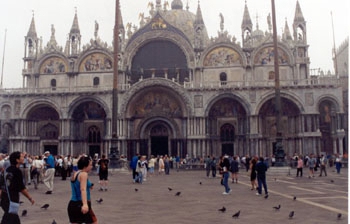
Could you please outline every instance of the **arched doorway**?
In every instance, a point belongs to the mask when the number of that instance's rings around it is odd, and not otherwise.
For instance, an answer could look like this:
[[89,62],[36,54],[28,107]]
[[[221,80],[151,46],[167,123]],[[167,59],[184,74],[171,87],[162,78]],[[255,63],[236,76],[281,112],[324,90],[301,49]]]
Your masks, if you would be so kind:
[[235,130],[233,125],[229,124],[224,124],[220,129],[220,136],[222,147],[221,146],[222,151],[222,155],[228,155],[233,156],[234,154],[234,140]]
[[153,127],[152,127],[150,132],[151,148],[151,155],[156,155],[154,156],[169,154],[168,141],[169,143],[169,135],[168,130],[166,126],[162,124],[158,124]]

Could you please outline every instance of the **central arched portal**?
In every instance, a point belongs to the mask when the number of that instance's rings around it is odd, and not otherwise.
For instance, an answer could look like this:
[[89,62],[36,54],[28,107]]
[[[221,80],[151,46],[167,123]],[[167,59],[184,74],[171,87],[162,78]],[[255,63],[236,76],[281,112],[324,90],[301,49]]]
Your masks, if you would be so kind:
[[154,156],[169,154],[169,131],[167,127],[163,124],[158,124],[154,126],[153,126],[150,131],[151,151],[151,155],[155,155]]

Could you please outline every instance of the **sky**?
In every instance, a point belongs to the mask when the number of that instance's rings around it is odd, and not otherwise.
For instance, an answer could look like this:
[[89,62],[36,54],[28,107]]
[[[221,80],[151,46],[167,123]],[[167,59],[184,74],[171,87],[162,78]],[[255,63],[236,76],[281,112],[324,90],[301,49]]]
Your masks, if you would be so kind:
[[[55,28],[55,34],[58,45],[64,48],[67,36],[70,30],[76,10],[78,15],[79,24],[82,37],[82,46],[89,42],[94,36],[95,20],[99,25],[99,36],[101,40],[112,46],[115,6],[115,0],[0,0],[0,70],[3,80],[3,88],[22,88],[22,77],[25,37],[28,31],[34,13],[37,35],[43,39],[43,47],[47,44],[50,39],[52,23]],[[349,35],[350,25],[350,0],[298,0],[306,22],[307,30],[307,39],[309,46],[310,68],[334,72],[332,57],[333,44],[337,47],[342,44]],[[247,3],[254,29],[258,21],[260,30],[266,31],[268,28],[266,16],[271,12],[271,0],[200,0],[200,5],[209,37],[216,37],[220,27],[220,12],[224,17],[224,27],[230,35],[235,36],[241,43],[241,26],[245,3]],[[124,25],[129,22],[139,25],[139,13],[143,12],[145,16],[149,15],[148,3],[156,0],[120,0],[120,3]],[[286,20],[291,31],[294,18],[296,4],[297,0],[275,0],[277,29],[278,35],[281,35]],[[187,3],[190,11],[196,14],[198,0],[182,0],[185,9]],[[168,0],[170,5],[173,0]],[[333,31],[334,26],[334,39]]]

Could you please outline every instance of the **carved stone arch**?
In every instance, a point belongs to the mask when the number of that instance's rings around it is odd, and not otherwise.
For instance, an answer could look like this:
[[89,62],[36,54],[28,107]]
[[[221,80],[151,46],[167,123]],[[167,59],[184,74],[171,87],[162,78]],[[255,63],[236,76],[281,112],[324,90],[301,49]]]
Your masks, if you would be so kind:
[[[268,64],[273,66],[274,62],[273,54],[271,54],[274,48],[273,43],[269,43],[262,45],[254,50],[251,54],[252,62],[254,66],[259,66]],[[280,64],[282,66],[284,65],[293,66],[295,63],[292,51],[283,43],[278,42],[278,44]]]
[[178,126],[174,120],[167,117],[160,116],[156,116],[154,117],[150,117],[145,119],[140,122],[136,129],[137,130],[138,130],[135,134],[136,139],[137,138],[144,139],[149,137],[150,136],[145,136],[146,134],[150,134],[153,127],[157,125],[162,125],[166,127],[170,132],[168,134],[170,137],[175,139],[178,138],[182,138],[181,132]]
[[232,53],[237,54],[234,60],[239,60],[240,62],[240,63],[236,65],[234,64],[236,66],[246,67],[247,65],[247,60],[245,55],[241,48],[238,45],[226,43],[218,43],[212,45],[203,52],[200,60],[199,63],[200,66],[205,66],[206,62],[210,56],[210,54],[214,53],[218,49],[223,49],[227,51],[232,51]]
[[194,63],[195,55],[191,43],[186,39],[177,33],[166,30],[156,30],[144,33],[138,36],[130,42],[127,46],[125,50],[123,65],[124,70],[128,65],[130,66],[134,57],[139,49],[146,44],[155,41],[159,40],[168,41],[178,46],[182,50],[186,57],[188,67],[190,68],[194,67]]
[[112,72],[113,70],[113,55],[109,52],[105,50],[100,49],[96,49],[94,50],[86,51],[85,53],[80,56],[76,63],[77,66],[75,66],[75,72],[81,72],[79,73],[88,72]]
[[49,107],[50,107],[57,112],[59,118],[61,118],[63,117],[61,109],[61,107],[55,103],[52,99],[48,98],[41,98],[38,100],[36,99],[28,102],[27,104],[23,106],[24,110],[22,111],[20,116],[23,118],[29,117],[28,116],[29,112],[33,110],[33,108],[44,107],[42,106]]
[[341,109],[340,105],[341,105],[336,98],[332,95],[326,94],[328,95],[324,95],[320,97],[316,100],[317,103],[315,105],[315,111],[319,111],[320,105],[321,107],[322,102],[327,101],[333,104],[334,108],[332,109],[335,110],[337,113],[342,112]]
[[[84,104],[91,102],[95,103],[100,106],[103,107],[98,109],[103,109],[104,117],[105,115],[104,119],[112,117],[111,116],[111,111],[108,106],[106,102],[101,99],[97,97],[79,97],[74,100],[73,100],[69,106],[69,109],[67,115],[68,118],[72,118],[73,117],[73,113],[78,109],[78,107]],[[83,111],[82,112],[83,114]]]
[[35,71],[39,74],[48,74],[65,73],[69,71],[69,63],[67,57],[63,54],[59,52],[54,52],[56,53],[49,53],[44,55],[40,58],[38,63],[36,67],[35,66]]
[[129,91],[124,95],[123,100],[120,107],[120,117],[124,117],[124,118],[128,116],[128,110],[130,110],[130,106],[132,101],[134,100],[137,95],[141,94],[145,91],[156,88],[161,88],[168,92],[168,93],[173,95],[181,103],[182,107],[182,116],[185,117],[191,116],[193,112],[192,104],[193,104],[190,98],[179,84],[166,79],[147,79],[143,81],[138,83],[137,83],[131,87]]
[[[280,94],[281,98],[284,98],[289,100],[295,104],[299,109],[300,113],[304,113],[305,111],[302,101],[297,95],[293,94],[290,92],[285,92],[281,91]],[[267,94],[266,94],[261,97],[262,100],[258,102],[254,112],[254,114],[259,114],[260,111],[263,105],[268,101],[275,98],[275,93],[276,92],[272,91]]]
[[218,93],[214,95],[208,100],[208,104],[206,109],[205,110],[205,116],[211,116],[209,115],[211,108],[212,110],[213,105],[223,99],[231,99],[237,101],[243,108],[245,110],[246,116],[249,116],[251,113],[251,107],[249,103],[241,96],[237,94],[229,93]]
[[11,119],[12,109],[11,105],[9,104],[4,104],[0,106],[0,120],[5,120],[7,121]]

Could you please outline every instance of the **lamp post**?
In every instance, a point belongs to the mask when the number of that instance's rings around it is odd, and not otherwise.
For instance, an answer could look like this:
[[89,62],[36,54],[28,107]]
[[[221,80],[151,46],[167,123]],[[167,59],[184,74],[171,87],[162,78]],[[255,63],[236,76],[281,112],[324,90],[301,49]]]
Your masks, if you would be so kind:
[[119,0],[116,0],[115,16],[114,35],[113,41],[114,47],[114,52],[113,56],[114,60],[113,67],[113,79],[112,112],[112,137],[111,142],[110,155],[111,165],[117,166],[117,162],[115,162],[119,159],[118,140],[118,129],[117,131],[118,124],[117,126],[118,119],[117,114],[118,116],[118,72],[119,68],[118,63],[119,58],[118,57],[119,51],[118,53],[119,41],[119,16],[120,18],[119,12],[120,14],[119,5]]
[[284,158],[285,154],[284,153],[282,141],[281,122],[281,106],[280,87],[279,66],[279,61],[277,41],[277,33],[276,20],[275,5],[275,1],[271,0],[272,10],[273,35],[274,55],[274,60],[275,82],[275,99],[276,121],[276,126],[277,130],[276,141],[276,150],[275,154],[276,158],[276,166],[283,166],[284,164]]

